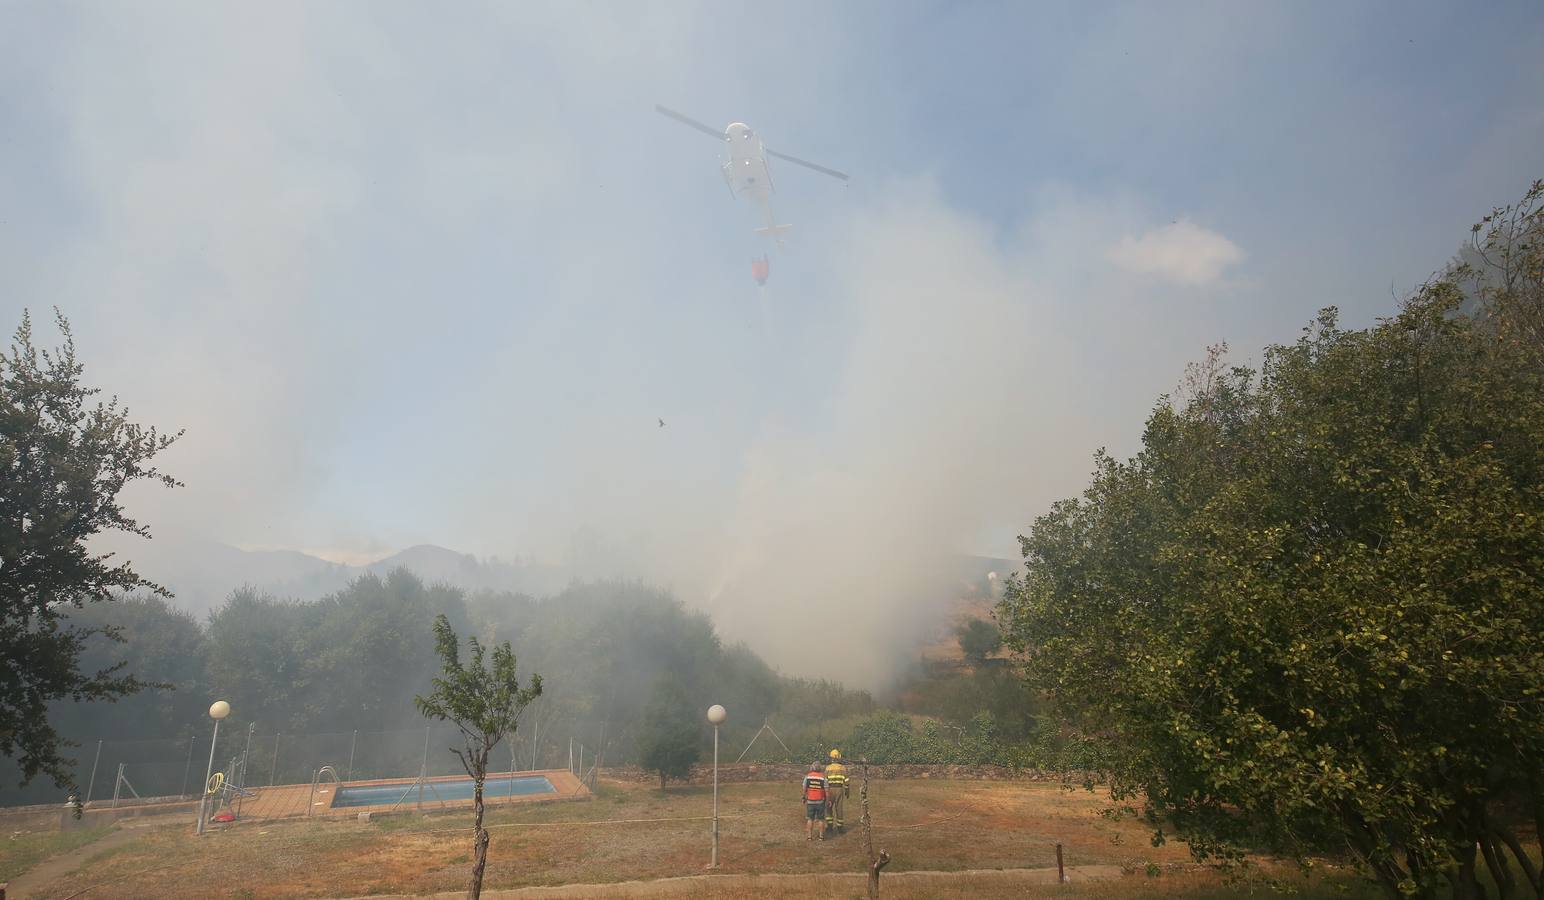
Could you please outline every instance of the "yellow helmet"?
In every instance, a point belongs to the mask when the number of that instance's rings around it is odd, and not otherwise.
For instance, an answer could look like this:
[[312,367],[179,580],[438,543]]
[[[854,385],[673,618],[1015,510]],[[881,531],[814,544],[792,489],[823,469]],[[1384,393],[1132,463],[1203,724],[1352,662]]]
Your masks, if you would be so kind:
[[835,759],[841,759],[841,753],[839,749],[832,749],[829,754],[830,758]]

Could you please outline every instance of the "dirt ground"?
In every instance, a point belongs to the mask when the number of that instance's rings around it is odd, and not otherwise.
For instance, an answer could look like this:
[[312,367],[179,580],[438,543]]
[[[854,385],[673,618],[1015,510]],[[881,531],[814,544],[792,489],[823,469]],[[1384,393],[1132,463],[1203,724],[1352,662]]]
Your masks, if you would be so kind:
[[[470,855],[469,814],[451,813],[424,817],[405,815],[373,819],[242,823],[198,839],[183,825],[149,829],[98,854],[87,846],[77,869],[31,896],[144,898],[417,896],[464,890]],[[1121,873],[1176,872],[1171,879],[1135,877],[1166,897],[1190,859],[1182,844],[1153,848],[1140,824],[1101,819],[1099,795],[1042,784],[919,780],[877,782],[872,786],[876,844],[891,854],[886,896],[987,896],[1018,893],[1045,876],[979,870],[1046,870],[1055,866],[1055,844],[1062,842],[1067,865],[1115,878]],[[603,784],[594,799],[499,809],[490,814],[490,860],[485,884],[489,890],[607,884],[705,874],[709,859],[711,788],[673,789],[665,794],[641,784]],[[850,804],[848,833],[820,843],[804,840],[797,784],[737,784],[721,788],[721,865],[712,878],[682,882],[672,896],[752,897],[861,896],[863,881],[822,876],[865,870],[856,791]],[[724,879],[720,876],[799,875],[805,879]],[[904,877],[907,872],[961,873],[955,876]],[[552,896],[586,896],[582,888],[570,887]]]

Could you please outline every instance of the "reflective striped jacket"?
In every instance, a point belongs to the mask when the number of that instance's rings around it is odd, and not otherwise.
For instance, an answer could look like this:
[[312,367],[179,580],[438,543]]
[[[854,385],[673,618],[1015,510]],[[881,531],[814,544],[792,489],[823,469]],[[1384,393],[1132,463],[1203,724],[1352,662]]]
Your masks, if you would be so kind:
[[806,802],[823,802],[826,798],[826,778],[821,772],[812,770],[803,778],[803,795]]

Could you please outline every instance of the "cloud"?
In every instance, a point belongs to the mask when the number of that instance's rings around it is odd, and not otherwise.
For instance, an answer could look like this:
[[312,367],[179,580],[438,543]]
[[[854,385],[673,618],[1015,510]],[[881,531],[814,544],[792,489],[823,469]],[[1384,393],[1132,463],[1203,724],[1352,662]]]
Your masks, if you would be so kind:
[[1108,251],[1107,258],[1116,265],[1134,273],[1156,275],[1185,285],[1204,286],[1217,282],[1226,268],[1243,260],[1244,254],[1240,248],[1221,234],[1185,221],[1178,221],[1149,231],[1138,237],[1127,236]]

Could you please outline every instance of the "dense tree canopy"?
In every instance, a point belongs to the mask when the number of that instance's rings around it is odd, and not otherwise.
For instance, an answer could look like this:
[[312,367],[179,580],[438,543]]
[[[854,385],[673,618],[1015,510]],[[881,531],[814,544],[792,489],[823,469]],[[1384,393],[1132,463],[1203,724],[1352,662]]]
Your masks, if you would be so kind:
[[310,604],[279,600],[248,589],[238,590],[210,616],[208,627],[208,682],[212,690],[232,703],[234,722],[256,721],[263,730],[293,732],[408,727],[416,719],[409,699],[439,669],[431,627],[436,615],[444,613],[458,630],[469,629],[468,615],[460,591],[441,586],[429,586],[403,569],[383,577],[362,575],[342,590]]
[[989,657],[999,649],[1002,643],[1001,632],[994,623],[980,619],[971,619],[956,630],[957,639],[962,652],[966,659],[976,666],[983,665]]
[[175,486],[175,480],[159,472],[150,461],[176,439],[133,423],[116,399],[92,402],[99,390],[85,386],[68,324],[61,315],[56,319],[64,344],[53,351],[34,347],[30,319],[24,315],[8,355],[0,354],[0,755],[15,762],[23,784],[42,772],[62,786],[73,786],[63,739],[50,722],[49,704],[60,699],[85,700],[111,699],[138,691],[144,683],[109,666],[94,671],[80,667],[82,650],[93,632],[112,636],[111,630],[66,619],[63,610],[110,599],[118,592],[142,589],[164,596],[167,592],[106,555],[89,552],[86,541],[104,532],[119,531],[148,536],[147,530],[124,512],[116,499],[126,485],[145,479]]
[[205,636],[197,620],[155,595],[139,594],[70,611],[68,621],[72,626],[93,632],[83,645],[79,664],[83,671],[99,671],[121,666],[119,672],[149,685],[139,692],[107,704],[58,702],[51,707],[50,718],[61,734],[85,738],[112,735],[135,740],[185,737],[185,730],[207,721],[208,687]]
[[[609,765],[638,762],[644,714],[654,685],[667,672],[678,682],[691,710],[722,702],[734,712],[722,738],[738,754],[768,717],[795,750],[849,732],[854,721],[874,710],[872,697],[834,683],[784,678],[744,645],[723,645],[708,618],[661,591],[628,582],[575,583],[555,596],[539,599],[508,593],[463,593],[398,570],[384,577],[365,576],[317,602],[286,601],[246,588],[237,590],[202,624],[150,596],[69,610],[68,622],[78,629],[118,628],[128,643],[116,642],[99,633],[85,639],[82,667],[124,666],[121,673],[164,683],[110,704],[58,700],[49,709],[62,734],[77,741],[107,741],[101,762],[108,772],[118,762],[159,764],[157,781],[175,792],[183,776],[189,738],[208,740],[207,705],[214,699],[228,699],[233,711],[221,736],[256,727],[255,758],[262,777],[305,778],[307,765],[347,763],[353,730],[360,732],[360,766],[383,775],[417,771],[423,725],[411,701],[440,669],[431,624],[443,613],[456,631],[490,643],[508,639],[524,664],[548,677],[547,690],[526,711],[517,745],[520,766],[561,764],[570,736]],[[59,791],[38,783],[0,798],[5,803],[54,802]],[[769,737],[756,744],[751,759],[784,751]],[[84,785],[94,757],[86,752],[75,772]],[[0,778],[19,780],[19,769],[0,760]]]
[[1148,421],[1140,454],[1124,463],[1102,455],[1084,497],[1059,503],[1022,539],[1027,575],[1009,586],[1001,611],[1032,684],[1045,691],[1063,723],[1103,744],[1117,797],[1143,798],[1158,827],[1178,829],[1203,855],[1251,845],[1302,853],[1325,848],[1348,848],[1392,894],[1428,896],[1445,884],[1459,897],[1477,896],[1476,868],[1489,867],[1500,884],[1522,871],[1534,896],[1544,888],[1513,827],[1517,817],[1544,818],[1544,430],[1544,344],[1541,340],[1541,188],[1536,185],[1520,207],[1498,212],[1477,235],[1478,259],[1507,259],[1507,276],[1454,268],[1409,299],[1396,317],[1359,331],[1340,328],[1334,310],[1325,310],[1296,344],[1268,348],[1259,371],[1203,364],[1184,403],[1161,402]]

